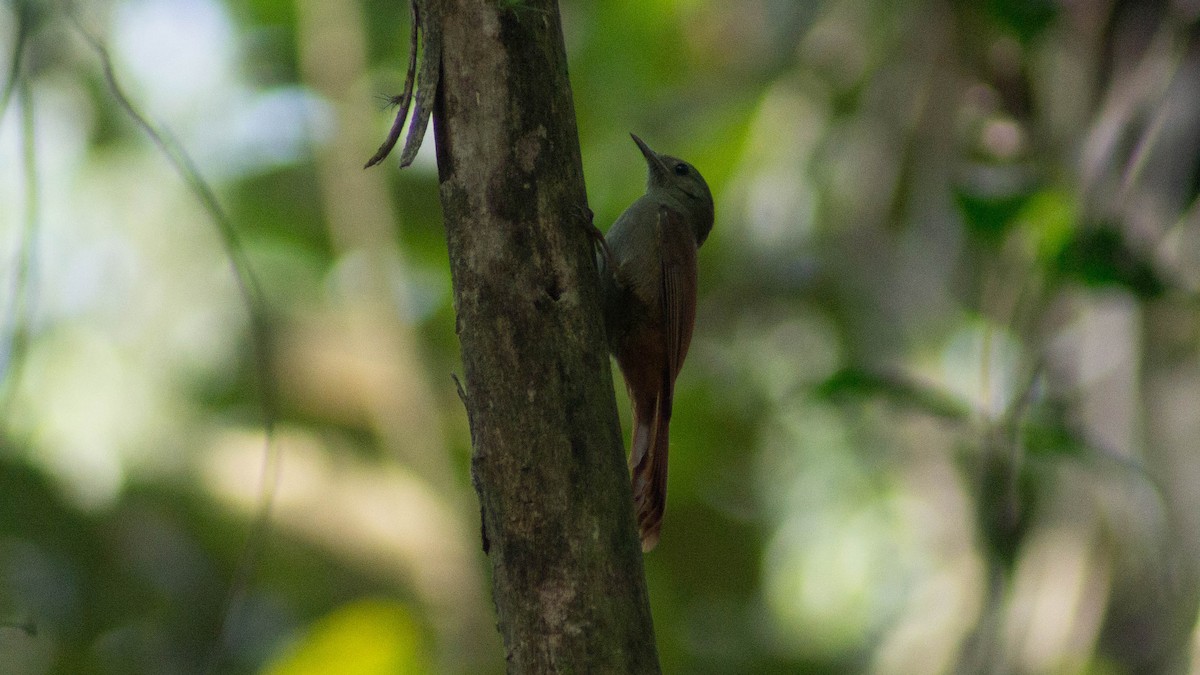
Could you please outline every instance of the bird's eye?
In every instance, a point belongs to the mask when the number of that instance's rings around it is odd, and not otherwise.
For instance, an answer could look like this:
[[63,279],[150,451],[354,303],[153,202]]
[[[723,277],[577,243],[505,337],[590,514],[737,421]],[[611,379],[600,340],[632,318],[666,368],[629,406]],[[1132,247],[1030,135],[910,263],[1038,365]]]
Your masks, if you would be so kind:
[[679,176],[683,176],[688,175],[689,169],[687,165],[681,162],[676,164],[674,168],[675,174]]

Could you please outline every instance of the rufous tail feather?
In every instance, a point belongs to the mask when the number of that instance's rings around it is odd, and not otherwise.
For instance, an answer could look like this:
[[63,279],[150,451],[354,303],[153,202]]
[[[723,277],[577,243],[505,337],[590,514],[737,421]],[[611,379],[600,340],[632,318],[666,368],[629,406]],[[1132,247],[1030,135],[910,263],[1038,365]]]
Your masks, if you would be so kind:
[[649,551],[658,543],[666,497],[669,436],[669,410],[664,410],[663,401],[660,396],[648,421],[639,417],[635,406],[632,444],[630,459],[632,488],[635,512],[643,551]]

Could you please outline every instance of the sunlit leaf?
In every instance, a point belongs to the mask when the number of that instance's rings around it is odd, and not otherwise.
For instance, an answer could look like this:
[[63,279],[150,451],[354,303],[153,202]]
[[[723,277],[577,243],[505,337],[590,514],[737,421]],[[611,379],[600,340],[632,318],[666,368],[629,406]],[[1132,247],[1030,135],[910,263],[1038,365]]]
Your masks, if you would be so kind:
[[267,675],[321,675],[332,673],[343,675],[390,675],[419,674],[431,672],[431,665],[426,654],[420,627],[407,608],[398,603],[381,600],[361,600],[341,607],[315,623],[306,636],[285,655],[263,671]]
[[1047,188],[1037,192],[1030,197],[1017,217],[1033,239],[1038,256],[1045,260],[1052,259],[1065,245],[1075,228],[1078,216],[1078,206],[1076,198],[1071,194],[1061,189]]

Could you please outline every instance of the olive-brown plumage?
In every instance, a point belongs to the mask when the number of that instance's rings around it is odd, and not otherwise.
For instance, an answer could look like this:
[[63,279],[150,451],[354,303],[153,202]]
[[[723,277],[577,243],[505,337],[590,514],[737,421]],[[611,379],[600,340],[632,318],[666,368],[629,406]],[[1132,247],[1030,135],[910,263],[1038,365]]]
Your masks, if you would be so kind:
[[648,164],[647,192],[622,213],[605,236],[609,259],[603,262],[605,320],[609,346],[623,374],[631,400],[633,428],[629,461],[636,516],[643,550],[649,551],[658,542],[666,496],[668,446],[674,384],[689,348],[695,318],[697,287],[697,251],[713,227],[714,209],[711,193],[704,179],[694,167],[683,160],[654,152],[637,135],[632,135]]

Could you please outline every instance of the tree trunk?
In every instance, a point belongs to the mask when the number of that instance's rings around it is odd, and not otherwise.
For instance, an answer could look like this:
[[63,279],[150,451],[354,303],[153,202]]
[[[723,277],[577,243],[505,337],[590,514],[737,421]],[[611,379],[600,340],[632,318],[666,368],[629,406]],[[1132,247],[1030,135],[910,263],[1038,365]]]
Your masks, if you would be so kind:
[[659,669],[601,318],[595,262],[587,234],[586,197],[558,10],[553,0],[446,0],[430,18],[441,26],[442,77],[434,114],[441,197],[453,279],[457,324],[465,370],[465,396],[473,442],[472,477],[481,502],[483,547],[492,564],[495,603],[510,673],[593,672],[656,673]]

